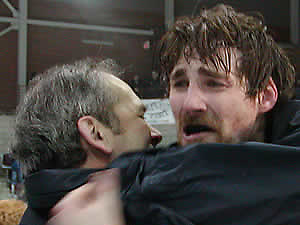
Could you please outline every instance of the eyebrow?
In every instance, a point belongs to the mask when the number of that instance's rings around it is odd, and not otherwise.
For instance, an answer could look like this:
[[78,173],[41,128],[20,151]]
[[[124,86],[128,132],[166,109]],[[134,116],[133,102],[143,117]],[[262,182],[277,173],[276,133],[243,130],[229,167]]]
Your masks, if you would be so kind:
[[223,73],[216,71],[212,71],[202,67],[201,66],[198,70],[198,74],[204,74],[206,76],[217,78],[227,78],[227,75]]
[[173,73],[171,73],[170,78],[170,80],[175,80],[179,78],[184,75],[185,75],[186,71],[185,69],[181,68],[180,68]]
[[[216,78],[227,78],[227,75],[223,73],[216,71],[212,71],[207,69],[203,67],[201,67],[198,69],[198,73],[199,75],[202,74],[205,76]],[[186,71],[184,68],[180,68],[173,73],[171,73],[170,78],[170,80],[174,80],[178,79],[183,76],[185,75]]]

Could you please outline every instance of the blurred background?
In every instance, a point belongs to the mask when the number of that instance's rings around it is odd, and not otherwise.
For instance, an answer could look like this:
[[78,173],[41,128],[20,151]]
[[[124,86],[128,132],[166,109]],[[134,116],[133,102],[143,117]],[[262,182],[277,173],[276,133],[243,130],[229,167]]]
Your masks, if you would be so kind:
[[[254,12],[258,11],[264,16],[268,29],[275,39],[288,53],[297,71],[298,86],[300,86],[300,78],[299,73],[300,65],[299,24],[299,0],[222,0],[102,0],[0,0],[0,154],[8,152],[9,141],[12,136],[12,130],[15,108],[25,92],[28,81],[37,74],[54,65],[66,63],[89,56],[92,57],[113,58],[130,72],[121,77],[131,85],[141,98],[146,99],[165,98],[165,87],[157,78],[160,71],[156,55],[157,44],[162,35],[177,17],[188,15],[196,15],[201,8],[212,6],[218,3],[229,4],[242,11],[249,12]],[[165,138],[162,144],[168,144],[176,140],[174,124],[157,124],[156,126],[161,129]],[[7,185],[2,185],[0,179],[0,188],[6,195]],[[5,181],[6,171],[2,172]],[[0,193],[0,199],[5,198]]]
[[287,0],[283,1],[267,0],[229,0],[225,1],[211,0],[94,0],[0,0],[0,113],[14,112],[19,99],[23,95],[28,81],[37,74],[54,65],[70,62],[87,56],[96,57],[109,57],[115,59],[123,66],[132,71],[124,77],[135,89],[142,98],[154,98],[163,97],[163,87],[157,82],[156,75],[159,71],[155,52],[158,41],[169,25],[179,16],[196,14],[204,6],[212,6],[218,3],[227,3],[242,11],[259,11],[264,16],[268,29],[279,43],[286,49],[297,68],[299,80],[300,59],[299,36],[299,0]]

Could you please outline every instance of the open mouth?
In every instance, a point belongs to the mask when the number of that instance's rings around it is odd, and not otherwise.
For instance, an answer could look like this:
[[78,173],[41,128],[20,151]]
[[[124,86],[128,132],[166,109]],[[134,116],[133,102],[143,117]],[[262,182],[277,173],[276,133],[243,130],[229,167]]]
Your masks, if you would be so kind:
[[186,125],[188,126],[184,127],[184,133],[188,136],[203,132],[212,132],[213,130],[212,128],[205,125]]

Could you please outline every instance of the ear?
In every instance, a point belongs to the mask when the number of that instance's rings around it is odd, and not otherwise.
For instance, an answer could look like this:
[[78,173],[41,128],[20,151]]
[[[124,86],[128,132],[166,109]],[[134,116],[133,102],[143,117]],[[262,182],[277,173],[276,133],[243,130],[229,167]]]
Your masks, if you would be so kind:
[[107,132],[108,132],[108,128],[107,128],[100,122],[95,118],[91,116],[83,116],[78,120],[77,125],[80,135],[87,143],[95,149],[101,151],[105,154],[110,154],[112,153],[112,149],[109,144],[110,143],[107,139],[106,131]]
[[270,78],[268,83],[266,87],[259,95],[259,101],[260,99],[259,106],[259,110],[261,113],[265,113],[271,110],[275,105],[277,101],[278,97],[278,91],[276,86],[272,78]]

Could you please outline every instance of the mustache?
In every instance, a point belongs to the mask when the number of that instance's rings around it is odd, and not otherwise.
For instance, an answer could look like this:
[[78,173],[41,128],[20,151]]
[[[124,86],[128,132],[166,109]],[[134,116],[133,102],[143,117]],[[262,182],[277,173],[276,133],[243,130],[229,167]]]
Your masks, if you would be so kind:
[[217,116],[210,112],[202,112],[200,113],[192,113],[194,114],[189,113],[185,113],[182,118],[182,121],[184,125],[188,125],[190,126],[197,125],[201,125],[206,126],[215,130],[218,130],[219,126],[219,120]]

